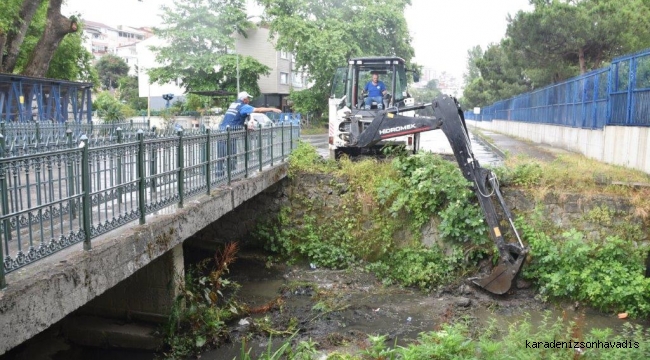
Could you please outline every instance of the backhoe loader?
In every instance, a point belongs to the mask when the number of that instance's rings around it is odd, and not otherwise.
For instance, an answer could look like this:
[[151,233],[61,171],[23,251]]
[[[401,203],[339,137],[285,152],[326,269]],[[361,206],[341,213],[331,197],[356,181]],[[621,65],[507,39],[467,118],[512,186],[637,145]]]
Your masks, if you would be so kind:
[[[407,139],[406,146],[411,136],[411,145],[417,145],[417,135],[425,131],[442,130],[451,145],[455,158],[464,177],[471,183],[483,212],[488,226],[490,235],[499,252],[499,260],[489,276],[469,279],[476,285],[493,294],[504,294],[509,291],[524,262],[528,249],[523,243],[515,227],[512,215],[503,198],[496,175],[491,171],[480,166],[472,151],[464,116],[455,98],[444,95],[437,96],[431,103],[414,104],[405,89],[406,78],[404,62],[401,58],[383,57],[350,59],[346,76],[339,76],[339,84],[335,77],[330,105],[330,143],[336,157],[341,153],[356,153],[389,143],[394,139]],[[368,109],[359,103],[364,99],[357,95],[360,82],[360,69],[367,71],[382,71],[391,68],[393,81],[390,87],[395,91],[401,77],[404,82],[404,91],[398,96],[387,97],[383,109]],[[499,202],[509,226],[516,242],[506,242],[494,203]],[[415,116],[415,113],[425,109],[431,109],[434,116]],[[333,122],[332,113],[333,109],[336,115]],[[413,146],[415,152],[418,146]]]

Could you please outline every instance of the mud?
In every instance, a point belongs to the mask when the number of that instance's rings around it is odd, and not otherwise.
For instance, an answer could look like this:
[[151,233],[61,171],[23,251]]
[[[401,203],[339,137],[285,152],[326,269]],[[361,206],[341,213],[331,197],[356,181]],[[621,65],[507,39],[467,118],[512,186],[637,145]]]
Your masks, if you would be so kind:
[[[229,326],[230,340],[221,347],[201,354],[201,360],[238,359],[242,349],[242,341],[246,340],[246,349],[255,359],[270,348],[278,348],[290,335],[276,334],[270,338],[268,330],[293,334],[293,342],[310,339],[318,344],[319,352],[328,353],[335,351],[355,353],[369,345],[368,335],[387,335],[389,344],[406,345],[416,339],[419,333],[439,329],[442,324],[463,321],[469,322],[477,333],[492,321],[504,329],[512,322],[528,319],[534,326],[542,321],[544,317],[574,319],[584,313],[583,332],[593,328],[610,328],[617,334],[628,320],[619,320],[615,314],[603,314],[574,303],[554,304],[543,302],[532,288],[515,289],[505,296],[493,296],[462,280],[428,293],[396,286],[385,286],[379,278],[358,269],[344,270],[313,269],[309,264],[286,265],[282,264],[267,265],[267,253],[240,252],[236,262],[231,265],[229,279],[236,282],[241,286],[235,296],[238,302],[253,308],[264,308],[271,304],[270,310],[233,321]],[[98,359],[151,360],[159,358],[155,353],[132,350],[89,348],[78,346],[63,338],[55,327],[36,337],[16,351],[0,357],[0,360],[19,359],[48,359],[57,360]],[[519,287],[526,287],[525,282],[519,282]]]
[[[462,280],[430,293],[393,286],[386,286],[373,275],[359,270],[341,270],[313,269],[307,264],[291,266],[277,265],[267,268],[264,254],[240,254],[240,258],[231,270],[233,280],[240,284],[239,301],[254,307],[280,300],[280,305],[267,312],[246,318],[247,325],[232,324],[231,342],[218,349],[202,354],[202,359],[233,359],[242,351],[242,338],[247,337],[247,349],[251,348],[251,354],[258,355],[266,350],[269,345],[269,337],[255,324],[264,323],[277,330],[287,330],[293,322],[297,325],[298,331],[293,341],[310,339],[319,344],[319,350],[326,352],[337,351],[355,351],[369,346],[368,335],[387,335],[390,344],[405,345],[416,339],[420,332],[438,330],[444,322],[469,321],[477,331],[492,321],[505,328],[510,323],[528,318],[534,325],[540,323],[544,317],[573,319],[584,313],[584,331],[594,328],[610,328],[617,334],[625,322],[613,315],[602,314],[575,303],[554,305],[541,301],[532,288],[514,290],[506,296],[495,296],[478,289]],[[277,340],[271,346],[276,346],[281,342]]]

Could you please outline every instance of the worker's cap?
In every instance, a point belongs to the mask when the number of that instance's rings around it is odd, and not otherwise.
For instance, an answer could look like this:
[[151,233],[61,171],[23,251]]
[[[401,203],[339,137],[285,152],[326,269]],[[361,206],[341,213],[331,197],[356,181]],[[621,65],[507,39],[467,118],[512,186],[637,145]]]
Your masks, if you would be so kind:
[[246,98],[252,98],[252,96],[245,91],[238,93],[238,100],[244,100]]

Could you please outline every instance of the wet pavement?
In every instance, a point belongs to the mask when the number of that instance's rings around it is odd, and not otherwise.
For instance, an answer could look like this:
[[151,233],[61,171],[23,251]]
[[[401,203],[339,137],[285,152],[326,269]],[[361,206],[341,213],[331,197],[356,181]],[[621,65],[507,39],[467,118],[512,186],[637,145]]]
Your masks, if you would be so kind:
[[[420,135],[421,145],[419,149],[445,155],[454,155],[447,138],[441,130],[422,132]],[[471,132],[470,139],[473,151],[476,157],[482,165],[486,165],[499,166],[503,158],[501,153],[501,155],[487,144],[485,140]],[[326,159],[329,158],[328,138],[328,134],[319,134],[317,135],[301,135],[301,138],[315,147],[318,153]]]

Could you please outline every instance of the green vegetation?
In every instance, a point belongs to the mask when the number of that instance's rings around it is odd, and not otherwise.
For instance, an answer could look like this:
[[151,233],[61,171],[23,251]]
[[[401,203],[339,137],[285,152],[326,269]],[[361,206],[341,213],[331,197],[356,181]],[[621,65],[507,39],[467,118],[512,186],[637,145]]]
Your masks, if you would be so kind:
[[230,264],[234,261],[237,250],[236,244],[231,243],[215,254],[214,259],[205,260],[186,272],[185,280],[177,298],[168,321],[163,330],[166,346],[165,357],[171,359],[182,359],[195,354],[210,346],[220,345],[227,334],[225,322],[242,313],[241,307],[233,300],[231,296],[227,297],[223,295],[228,290],[232,293],[238,286],[224,278]]
[[517,225],[531,248],[530,257],[532,261],[524,267],[523,276],[539,284],[539,291],[543,296],[555,298],[567,298],[580,301],[605,312],[626,312],[635,317],[650,315],[650,279],[644,276],[644,260],[648,252],[648,246],[638,246],[635,242],[614,236],[608,237],[602,241],[587,241],[584,234],[575,230],[565,232],[559,237],[553,237],[520,220]]
[[62,0],[7,0],[2,2],[2,11],[0,11],[0,72],[7,73],[17,73],[30,76],[72,80],[80,80],[97,83],[97,76],[91,67],[92,55],[82,46],[82,35],[81,26],[76,15],[66,17],[61,14]]
[[[437,156],[425,153],[412,156],[398,155],[383,161],[372,159],[353,161],[345,158],[338,162],[322,160],[311,145],[302,142],[291,155],[289,175],[297,181],[308,174],[320,177],[324,192],[336,192],[340,197],[340,203],[324,203],[316,197],[297,194],[292,197],[292,204],[282,209],[276,221],[259,227],[256,234],[266,248],[281,257],[291,259],[305,259],[316,265],[331,268],[347,268],[353,266],[364,266],[390,283],[395,283],[427,289],[449,282],[464,268],[463,253],[465,249],[473,253],[483,245],[490,245],[483,218],[467,182],[462,176],[456,165]],[[430,247],[421,246],[422,229],[428,226],[445,242],[433,242]],[[440,219],[439,227],[431,224],[432,216]]]
[[[315,176],[322,189],[292,195],[290,206],[283,208],[276,222],[262,226],[256,231],[268,250],[288,259],[305,259],[318,266],[333,268],[362,267],[374,273],[385,282],[430,289],[450,282],[476,266],[475,261],[494,256],[494,248],[487,235],[483,218],[467,182],[453,163],[434,155],[394,156],[384,160],[370,159],[351,161],[345,158],[338,162],[322,160],[310,145],[302,143],[290,157],[290,176],[299,183],[303,176]],[[645,233],[639,220],[631,221],[633,215],[618,213],[604,205],[592,209],[575,222],[575,230],[560,229],[539,211],[518,214],[517,225],[524,241],[532,248],[522,276],[536,283],[542,295],[549,299],[571,299],[607,312],[627,312],[634,317],[650,315],[650,280],[644,277],[644,260],[649,247],[641,246]],[[520,157],[508,159],[506,167],[495,169],[504,184],[514,185],[533,193],[540,202],[546,194],[567,191],[589,195],[601,192],[628,196],[637,208],[636,212],[641,220],[648,211],[647,190],[598,185],[595,174],[602,174],[609,179],[645,180],[647,175],[572,155],[559,157],[553,162],[539,162]],[[422,245],[423,230],[428,233],[427,246]],[[333,192],[338,196],[325,197]]]
[[129,105],[122,103],[107,91],[99,93],[93,103],[92,108],[97,111],[98,116],[107,122],[121,121],[133,116],[135,116],[136,112]]
[[[318,352],[319,344],[310,341],[301,341],[292,349],[292,338],[288,339],[274,352],[270,347],[259,359],[276,359],[305,360],[317,359],[338,360],[410,360],[433,359],[480,359],[485,360],[518,359],[540,359],[571,360],[578,358],[597,360],[607,360],[614,359],[629,360],[644,359],[650,356],[650,332],[637,325],[625,324],[620,334],[614,336],[610,329],[593,329],[584,335],[580,317],[574,321],[568,321],[561,318],[554,319],[547,315],[539,326],[533,326],[529,320],[512,323],[505,327],[499,328],[494,322],[486,327],[478,328],[467,320],[452,324],[443,324],[439,330],[421,333],[417,341],[405,346],[398,346],[388,343],[385,335],[368,336],[368,346],[364,349],[346,349],[328,353]],[[244,343],[239,359],[251,359]],[[579,349],[573,348],[576,341]]]
[[557,156],[555,160],[548,162],[528,157],[524,155],[508,156],[505,162],[505,166],[494,169],[502,184],[523,187],[539,201],[549,192],[569,192],[587,195],[597,194],[623,196],[629,199],[636,208],[637,215],[646,218],[650,212],[650,187],[645,186],[639,187],[623,184],[650,184],[650,175],[640,171],[620,166],[606,164],[578,154],[562,154]]
[[399,0],[380,2],[369,0],[326,0],[320,1],[298,0],[286,1],[258,0],[258,3],[264,6],[271,31],[276,34],[277,48],[294,54],[297,68],[309,70],[309,80],[315,84],[310,89],[292,92],[291,97],[295,111],[302,113],[312,113],[318,115],[326,113],[331,81],[337,67],[345,66],[349,57],[362,56],[393,55],[401,57],[409,63],[414,56],[404,12],[410,0]]
[[180,80],[180,86],[189,92],[200,90],[225,90],[231,92],[237,92],[237,56],[239,60],[239,78],[241,87],[254,96],[260,93],[258,82],[260,76],[269,74],[270,69],[252,57],[231,54],[236,44],[234,34],[246,37],[246,30],[254,26],[247,18],[244,0],[178,0],[171,6],[161,6],[163,23],[154,33],[169,44],[152,48],[156,53],[156,62],[166,65],[156,68],[150,69],[149,74],[152,82],[165,83]]
[[128,75],[129,67],[127,63],[121,58],[112,54],[106,54],[99,59],[95,65],[102,88],[109,90],[117,88],[119,84],[119,79]]
[[468,63],[462,104],[465,109],[492,104],[496,101],[505,99],[603,67],[615,57],[641,50],[650,46],[648,33],[650,14],[650,6],[646,0],[585,0],[581,1],[563,0],[530,0],[534,10],[519,12],[509,16],[506,34],[499,43],[489,45],[486,50],[476,46],[468,51]]

